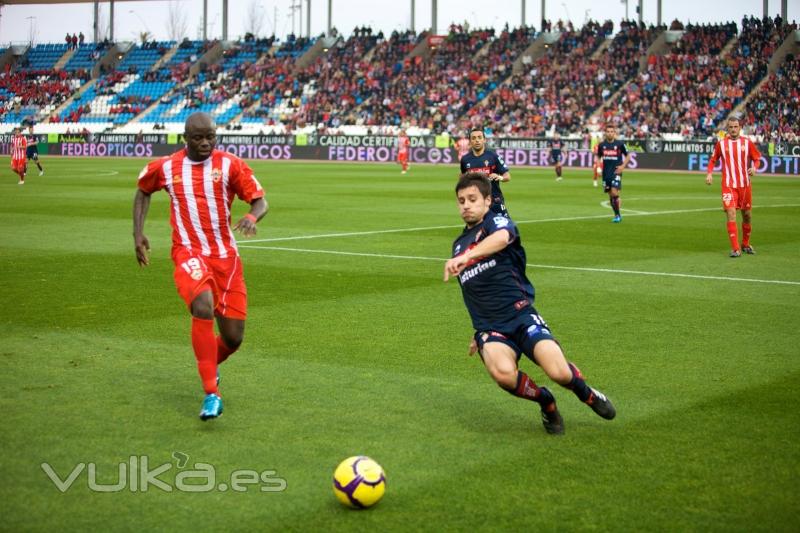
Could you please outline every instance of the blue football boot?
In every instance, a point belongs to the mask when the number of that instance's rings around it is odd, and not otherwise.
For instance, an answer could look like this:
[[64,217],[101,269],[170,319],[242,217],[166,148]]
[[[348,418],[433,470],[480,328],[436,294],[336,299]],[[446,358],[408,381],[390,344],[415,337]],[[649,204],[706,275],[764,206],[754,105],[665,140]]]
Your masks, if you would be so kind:
[[220,416],[223,412],[223,405],[221,397],[213,392],[205,396],[199,416],[203,421]]

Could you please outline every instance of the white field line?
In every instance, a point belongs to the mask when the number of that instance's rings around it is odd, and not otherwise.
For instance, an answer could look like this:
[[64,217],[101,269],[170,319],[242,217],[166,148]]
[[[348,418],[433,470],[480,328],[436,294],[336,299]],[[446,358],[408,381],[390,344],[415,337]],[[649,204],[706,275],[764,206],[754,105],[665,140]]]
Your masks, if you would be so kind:
[[[264,243],[327,238],[371,235],[422,231],[464,228],[462,223],[455,225],[449,225],[403,228],[367,231],[332,233],[308,235],[247,240],[247,244],[258,243]],[[516,225],[527,224],[587,220],[609,218],[608,214],[594,215],[525,220],[521,221],[515,221]],[[703,212],[722,211],[721,206],[713,208],[702,208],[631,213],[628,217],[641,216],[649,216]],[[753,209],[795,207],[800,207],[800,204],[781,204],[777,205],[753,206]]]
[[[651,214],[650,212],[630,209],[626,208],[620,208],[620,211],[628,213],[636,214],[640,215]],[[607,199],[606,201],[600,202],[600,204],[602,207],[610,209],[611,208],[610,203]]]
[[[716,276],[680,273],[657,272],[617,269],[535,264],[527,264],[528,267],[546,269],[607,273],[652,276],[683,278],[721,281],[731,281],[783,285],[800,286],[800,281],[770,280],[766,279],[744,278],[724,276]],[[257,246],[238,244],[239,248],[293,252],[322,254],[390,259],[429,261],[435,261],[444,264],[446,258],[439,258],[423,256],[413,256],[390,254],[351,252],[331,250],[308,249],[273,246]]]

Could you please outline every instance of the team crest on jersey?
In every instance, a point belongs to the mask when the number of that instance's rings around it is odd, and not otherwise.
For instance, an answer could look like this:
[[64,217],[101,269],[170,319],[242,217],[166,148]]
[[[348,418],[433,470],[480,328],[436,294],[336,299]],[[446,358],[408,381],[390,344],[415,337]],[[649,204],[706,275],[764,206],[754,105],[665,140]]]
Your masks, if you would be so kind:
[[213,169],[211,172],[211,177],[214,183],[218,183],[221,179],[222,175],[222,171],[219,169]]
[[496,217],[494,217],[493,220],[497,228],[503,228],[507,226],[509,222],[507,218],[500,216]]
[[173,184],[176,184],[181,183],[182,179],[182,178],[181,174],[177,174],[173,175]]

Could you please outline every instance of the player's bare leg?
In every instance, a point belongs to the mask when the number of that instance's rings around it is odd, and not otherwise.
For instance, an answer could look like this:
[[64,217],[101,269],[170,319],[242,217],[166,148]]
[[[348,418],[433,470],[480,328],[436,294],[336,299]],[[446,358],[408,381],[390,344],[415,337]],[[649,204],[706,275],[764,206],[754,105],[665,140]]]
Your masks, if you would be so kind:
[[549,434],[560,434],[564,432],[563,420],[557,408],[554,396],[547,388],[538,386],[527,374],[519,370],[515,351],[505,344],[497,342],[488,342],[483,345],[481,356],[485,366],[490,375],[500,387],[515,396],[538,403],[541,409],[543,425]]
[[237,351],[243,340],[245,325],[245,321],[236,319],[219,316],[216,317],[219,334],[216,339],[217,343],[217,363],[218,365],[225,361],[231,355]]
[[742,256],[739,246],[737,226],[736,209],[734,208],[725,208],[726,220],[726,225],[730,243],[731,243],[731,251],[728,257],[735,258]]
[[752,229],[751,224],[752,217],[751,216],[751,210],[747,209],[742,211],[742,231],[743,235],[742,242],[742,251],[746,254],[753,255],[756,253],[750,243],[750,237]]
[[562,165],[559,161],[555,166],[556,177],[556,181],[561,181],[562,179]]
[[217,382],[217,343],[214,333],[213,311],[214,307],[212,290],[208,288],[202,291],[191,303],[192,325],[191,338],[198,369],[206,396],[201,407],[200,418],[204,421],[211,418],[215,418],[221,415],[223,411],[222,401],[218,391]]
[[604,394],[588,385],[585,381],[579,369],[573,364],[567,361],[558,343],[553,340],[546,339],[540,341],[534,346],[533,355],[536,362],[548,376],[560,385],[573,391],[579,400],[590,406],[595,413],[606,419],[614,419],[616,411],[613,405]]

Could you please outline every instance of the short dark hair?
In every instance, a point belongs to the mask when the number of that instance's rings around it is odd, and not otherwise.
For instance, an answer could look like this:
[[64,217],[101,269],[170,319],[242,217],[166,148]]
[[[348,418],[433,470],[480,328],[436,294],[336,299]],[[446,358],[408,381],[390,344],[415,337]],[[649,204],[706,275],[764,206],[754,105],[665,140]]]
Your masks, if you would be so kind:
[[477,187],[479,191],[484,198],[490,196],[491,192],[491,185],[486,175],[478,172],[467,172],[460,177],[456,185],[455,190],[456,194],[462,190],[473,186]]
[[727,121],[736,121],[740,123],[741,125],[741,118],[739,114],[733,114],[727,117]]
[[608,129],[611,128],[616,129],[616,125],[613,123],[606,123],[604,127],[604,129]]
[[471,138],[471,134],[474,132],[480,132],[484,137],[485,139],[485,132],[483,126],[477,127],[478,126],[471,128],[468,133],[468,138]]

